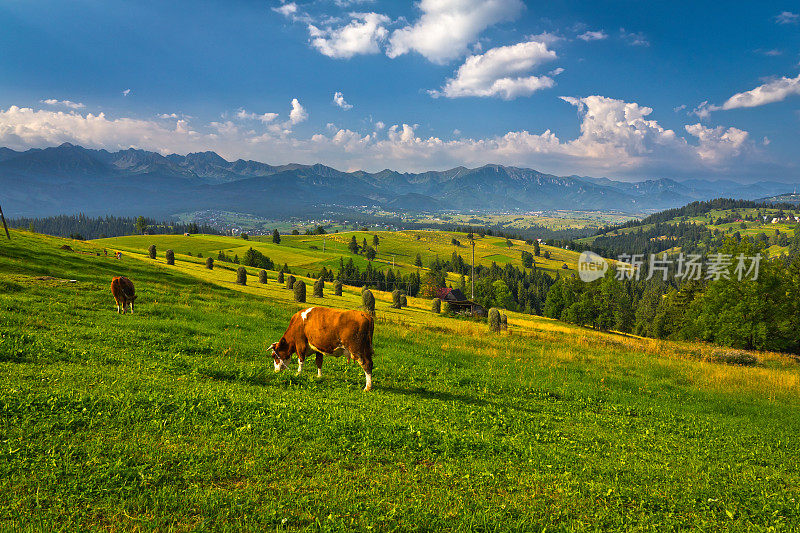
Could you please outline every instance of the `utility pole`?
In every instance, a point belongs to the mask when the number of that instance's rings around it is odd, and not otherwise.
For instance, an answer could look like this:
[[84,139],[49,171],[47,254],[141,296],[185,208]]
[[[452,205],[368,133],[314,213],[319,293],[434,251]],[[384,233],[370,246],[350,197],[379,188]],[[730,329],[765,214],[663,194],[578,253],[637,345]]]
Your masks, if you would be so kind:
[[5,232],[9,240],[10,240],[10,235],[2,210],[1,206],[0,209],[0,219],[2,219],[3,227],[4,225]]
[[471,298],[473,301],[475,297],[474,290],[474,270],[475,248],[475,242],[474,237],[472,240],[471,238],[472,254],[472,259],[471,282]]

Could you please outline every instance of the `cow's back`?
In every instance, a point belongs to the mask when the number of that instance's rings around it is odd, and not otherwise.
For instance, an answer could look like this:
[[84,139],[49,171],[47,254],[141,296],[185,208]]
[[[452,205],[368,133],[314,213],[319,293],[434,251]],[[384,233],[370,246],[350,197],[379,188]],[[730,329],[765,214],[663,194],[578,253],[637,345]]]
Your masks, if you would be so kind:
[[332,353],[341,345],[357,350],[358,355],[365,356],[372,356],[372,340],[374,328],[374,320],[369,314],[353,310],[342,310],[319,307],[314,307],[297,313],[293,318],[290,324],[301,330],[303,335],[311,345],[326,353]]
[[116,300],[122,302],[133,301],[135,298],[135,290],[132,282],[127,277],[113,277],[111,286],[113,295]]

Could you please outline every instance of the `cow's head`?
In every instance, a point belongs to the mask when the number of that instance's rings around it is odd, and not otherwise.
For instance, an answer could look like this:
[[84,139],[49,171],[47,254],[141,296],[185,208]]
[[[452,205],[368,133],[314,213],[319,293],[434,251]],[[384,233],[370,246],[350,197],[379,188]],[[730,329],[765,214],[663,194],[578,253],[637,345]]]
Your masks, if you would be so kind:
[[276,373],[287,368],[286,362],[291,356],[290,345],[283,336],[279,341],[272,344],[270,348],[274,362],[274,369]]

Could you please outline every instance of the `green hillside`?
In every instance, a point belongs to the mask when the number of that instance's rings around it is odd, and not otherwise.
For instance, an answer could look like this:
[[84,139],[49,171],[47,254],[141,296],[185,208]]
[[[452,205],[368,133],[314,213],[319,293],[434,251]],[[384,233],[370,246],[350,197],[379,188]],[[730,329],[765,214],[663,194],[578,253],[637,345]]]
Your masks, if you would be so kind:
[[[800,475],[795,457],[800,427],[800,370],[795,360],[779,354],[756,354],[758,365],[747,367],[714,363],[722,351],[707,345],[669,342],[600,333],[541,318],[509,312],[509,331],[491,335],[483,322],[432,315],[429,301],[410,297],[409,309],[389,309],[389,294],[377,292],[374,391],[364,394],[361,368],[333,358],[326,359],[321,380],[311,374],[275,373],[265,348],[280,337],[292,313],[313,304],[355,309],[360,303],[357,288],[299,305],[273,278],[264,286],[251,275],[246,286],[236,285],[230,268],[208,270],[179,253],[175,267],[164,264],[163,251],[167,243],[179,252],[209,252],[237,241],[195,236],[160,242],[158,259],[127,253],[119,260],[102,252],[109,243],[81,242],[12,231],[12,240],[0,242],[0,527],[10,531],[144,530],[354,530],[432,531],[629,530],[793,530],[800,526]],[[136,314],[117,315],[109,287],[113,275],[129,276],[137,286]],[[269,249],[314,264],[300,237]],[[139,237],[118,241],[138,250]],[[496,245],[493,254],[514,255]]]
[[[155,244],[158,250],[172,249],[178,254],[215,255],[222,249],[227,255],[242,257],[250,246],[260,251],[279,265],[287,264],[293,272],[316,273],[323,267],[338,269],[339,258],[352,259],[357,266],[364,268],[368,261],[362,254],[351,254],[347,246],[353,235],[360,246],[365,238],[371,247],[374,234],[380,239],[373,267],[384,269],[393,266],[402,272],[415,272],[414,262],[418,253],[426,267],[437,258],[448,261],[455,250],[467,262],[471,261],[472,250],[465,233],[420,230],[394,232],[382,231],[368,232],[356,231],[310,236],[281,235],[281,244],[273,244],[271,237],[245,239],[210,235],[172,236],[155,235],[118,237],[96,240],[97,244],[110,249],[144,253],[151,244]],[[506,239],[492,236],[480,237],[476,235],[475,263],[487,266],[494,262],[501,266],[510,263],[522,269],[521,251],[534,252],[534,247],[513,239],[511,248],[507,246]],[[542,244],[541,253],[549,251],[551,259],[536,258],[537,267],[554,273],[562,270],[565,263],[570,270],[576,270],[579,253]],[[460,246],[452,245],[453,238],[460,242]]]
[[[799,223],[796,217],[800,217],[800,209],[789,210],[764,206],[759,208],[713,209],[704,214],[695,216],[677,216],[662,223],[661,226],[676,226],[682,223],[688,223],[701,226],[718,235],[731,237],[738,233],[740,237],[756,237],[762,234],[768,244],[766,248],[771,256],[782,255],[788,253],[788,245],[769,242],[776,241],[780,234],[784,234],[787,240],[791,240]],[[636,233],[640,231],[646,232],[651,231],[655,228],[655,224],[648,224],[642,223],[628,227],[616,228],[603,234],[612,237]],[[595,235],[575,241],[584,244],[592,244],[596,242],[599,236]]]

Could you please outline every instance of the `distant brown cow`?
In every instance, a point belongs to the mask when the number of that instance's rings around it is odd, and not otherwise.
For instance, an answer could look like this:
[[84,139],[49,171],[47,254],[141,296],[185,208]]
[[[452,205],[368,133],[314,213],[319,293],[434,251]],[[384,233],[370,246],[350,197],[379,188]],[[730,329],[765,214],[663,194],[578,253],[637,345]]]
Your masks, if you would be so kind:
[[365,373],[366,379],[365,392],[372,389],[373,349],[372,342],[374,326],[374,319],[368,314],[358,311],[339,310],[321,307],[313,307],[297,313],[291,318],[288,328],[280,340],[270,345],[276,372],[286,368],[286,363],[295,352],[298,356],[298,374],[300,374],[306,357],[316,352],[315,363],[320,377],[324,355],[340,356],[344,355],[359,362]]
[[117,312],[124,314],[127,306],[130,305],[130,312],[133,313],[133,303],[136,298],[134,286],[132,282],[127,277],[113,277],[111,287],[112,293],[117,304]]

